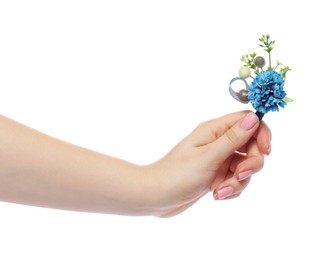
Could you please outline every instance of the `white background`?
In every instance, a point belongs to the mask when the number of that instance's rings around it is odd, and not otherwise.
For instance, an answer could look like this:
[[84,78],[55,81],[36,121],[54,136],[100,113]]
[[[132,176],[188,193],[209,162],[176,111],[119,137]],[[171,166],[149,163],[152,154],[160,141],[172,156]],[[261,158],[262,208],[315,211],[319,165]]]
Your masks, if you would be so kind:
[[328,20],[323,1],[316,0],[308,1],[192,1],[172,0],[162,1],[88,1],[84,0],[30,1],[0,0],[0,113],[55,137],[88,148],[140,164],[146,164],[159,159],[199,123],[234,111],[253,108],[233,100],[228,94],[228,82],[239,73],[241,55],[247,52],[261,52],[257,39],[265,32],[277,41],[272,54],[274,60],[278,59],[294,69],[287,74],[285,88],[287,95],[295,100],[279,113],[270,113],[264,117],[273,132],[272,153],[266,160],[264,169],[254,177],[240,198],[228,201],[213,201],[211,193],[178,217],[167,219],[149,217],[130,217],[72,212],[0,203],[0,259],[206,259],[307,259],[327,259],[327,168],[327,128],[325,124],[327,117],[327,28]]

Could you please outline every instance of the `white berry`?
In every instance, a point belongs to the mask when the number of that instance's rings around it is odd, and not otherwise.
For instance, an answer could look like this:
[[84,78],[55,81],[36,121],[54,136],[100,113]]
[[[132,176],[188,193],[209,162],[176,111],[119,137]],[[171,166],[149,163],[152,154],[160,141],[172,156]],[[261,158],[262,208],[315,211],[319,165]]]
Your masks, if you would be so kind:
[[250,77],[251,73],[251,71],[248,67],[244,66],[240,68],[239,71],[239,75],[240,77],[245,79],[249,77]]

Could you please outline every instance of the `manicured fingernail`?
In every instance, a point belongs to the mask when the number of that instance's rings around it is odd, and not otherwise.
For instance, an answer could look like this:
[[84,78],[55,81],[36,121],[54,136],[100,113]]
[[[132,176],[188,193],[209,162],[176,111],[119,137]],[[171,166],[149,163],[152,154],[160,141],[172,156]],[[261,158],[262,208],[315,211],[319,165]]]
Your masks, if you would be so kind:
[[246,170],[248,171],[244,171],[238,174],[238,179],[239,181],[244,180],[250,177],[253,173],[253,171],[251,170]]
[[271,152],[271,145],[269,145],[267,150],[267,154],[265,155],[269,155]]
[[243,129],[247,131],[251,129],[253,127],[259,122],[259,119],[257,115],[252,112],[251,112],[249,113],[248,113],[242,121],[240,125],[242,129]]
[[214,199],[217,200],[222,200],[232,195],[233,193],[233,188],[231,187],[225,187],[219,190],[214,193]]

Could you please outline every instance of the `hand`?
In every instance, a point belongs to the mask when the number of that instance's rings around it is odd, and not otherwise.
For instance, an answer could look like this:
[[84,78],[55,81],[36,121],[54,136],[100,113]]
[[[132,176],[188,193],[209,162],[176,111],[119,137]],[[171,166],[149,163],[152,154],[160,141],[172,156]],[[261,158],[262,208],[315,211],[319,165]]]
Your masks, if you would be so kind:
[[260,123],[257,117],[253,112],[245,111],[227,115],[220,118],[205,122],[201,124],[188,136],[163,158],[147,168],[154,174],[156,179],[156,203],[154,215],[162,217],[168,217],[176,215],[188,208],[199,199],[212,190],[214,198],[219,200],[238,197],[246,187],[250,180],[251,175],[257,172],[263,167],[264,161],[264,155],[269,155],[271,148],[270,144],[271,140],[271,131],[263,121]]

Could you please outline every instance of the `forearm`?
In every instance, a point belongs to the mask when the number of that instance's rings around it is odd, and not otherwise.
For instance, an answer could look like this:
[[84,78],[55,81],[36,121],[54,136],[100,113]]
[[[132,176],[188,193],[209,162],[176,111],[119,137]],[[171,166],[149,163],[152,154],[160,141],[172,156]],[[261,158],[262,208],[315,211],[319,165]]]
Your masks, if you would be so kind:
[[153,185],[145,168],[70,144],[57,140],[4,117],[0,117],[0,200],[17,203],[46,207],[70,210],[130,215],[146,215],[151,214],[151,204]]

